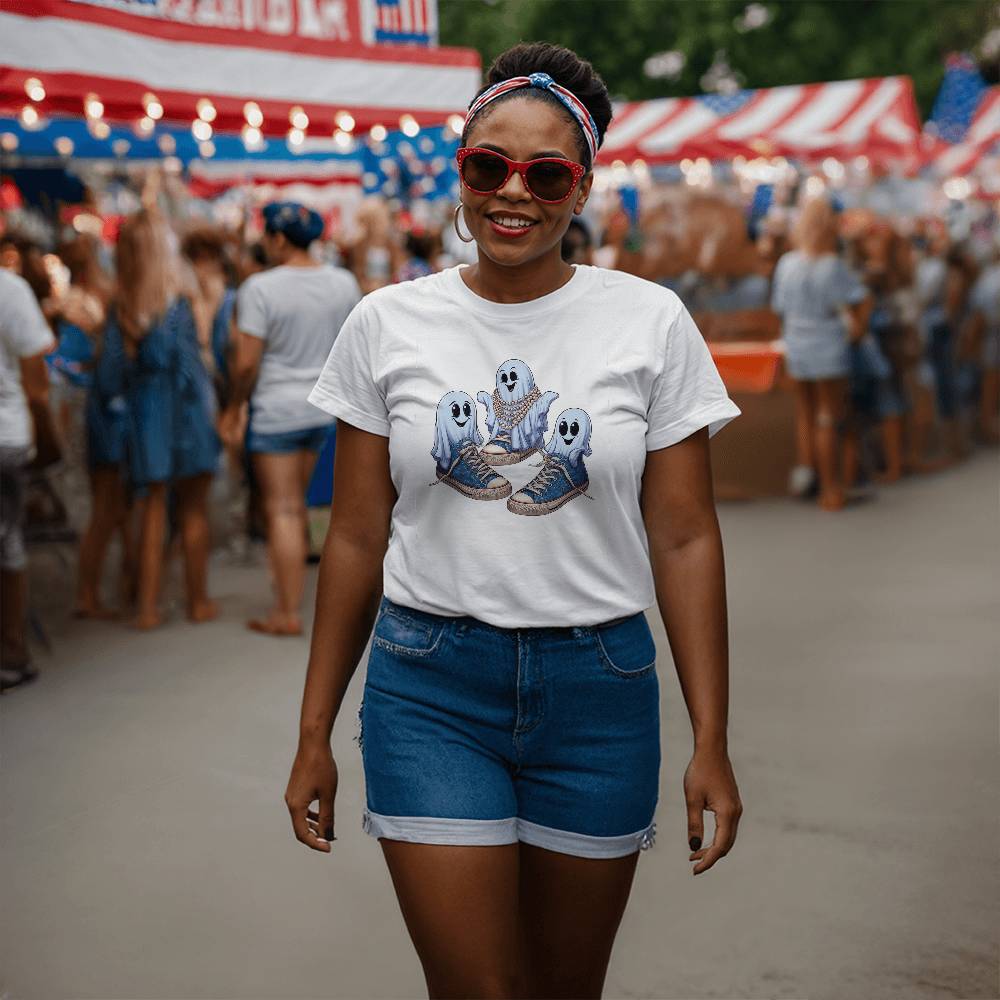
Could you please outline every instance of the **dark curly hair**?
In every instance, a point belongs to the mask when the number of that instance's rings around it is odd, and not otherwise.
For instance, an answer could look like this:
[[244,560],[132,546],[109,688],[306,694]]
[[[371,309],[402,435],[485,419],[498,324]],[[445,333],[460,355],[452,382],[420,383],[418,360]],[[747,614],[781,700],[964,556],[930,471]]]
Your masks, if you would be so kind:
[[[536,72],[547,72],[554,81],[572,92],[589,111],[597,127],[599,147],[602,143],[613,113],[607,88],[603,80],[590,63],[571,50],[548,42],[518,43],[496,57],[488,70],[486,82],[473,99],[495,84],[516,76],[526,76]],[[516,97],[545,101],[553,106],[578,128],[576,120],[565,106],[549,91],[533,87],[513,90],[490,102],[463,131],[461,142],[465,146],[469,131],[504,101]],[[592,167],[588,147],[580,132],[577,139],[582,164],[589,169]]]

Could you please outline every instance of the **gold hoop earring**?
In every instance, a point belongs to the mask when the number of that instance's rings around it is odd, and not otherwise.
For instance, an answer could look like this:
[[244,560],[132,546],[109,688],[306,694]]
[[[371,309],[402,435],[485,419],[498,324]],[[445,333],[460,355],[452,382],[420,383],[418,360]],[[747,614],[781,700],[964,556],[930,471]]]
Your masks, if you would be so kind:
[[462,236],[459,227],[459,214],[465,206],[460,202],[456,207],[453,218],[453,222],[456,233],[461,242],[470,243],[474,241],[474,237],[470,235],[468,239]]

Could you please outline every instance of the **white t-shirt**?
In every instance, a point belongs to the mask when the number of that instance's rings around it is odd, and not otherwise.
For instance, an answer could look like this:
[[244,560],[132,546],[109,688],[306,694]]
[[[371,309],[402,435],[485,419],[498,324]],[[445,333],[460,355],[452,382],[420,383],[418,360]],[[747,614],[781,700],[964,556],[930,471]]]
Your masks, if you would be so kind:
[[265,341],[260,368],[250,402],[250,421],[253,429],[261,433],[282,433],[320,426],[331,421],[307,402],[307,396],[321,370],[344,320],[362,295],[355,277],[347,270],[326,265],[305,268],[282,266],[250,276],[239,289],[237,303],[237,325],[240,330]]
[[0,447],[23,448],[32,445],[33,430],[29,411],[21,383],[20,360],[54,347],[54,337],[27,282],[20,276],[0,268]]
[[369,293],[351,312],[308,399],[347,423],[389,438],[391,475],[398,494],[384,566],[384,594],[397,603],[446,616],[470,615],[503,628],[592,625],[650,608],[656,598],[639,501],[646,452],[674,444],[706,425],[712,435],[740,412],[727,393],[703,338],[676,294],[656,284],[616,271],[578,264],[570,281],[553,292],[525,303],[503,304],[481,298],[465,285],[460,266]]

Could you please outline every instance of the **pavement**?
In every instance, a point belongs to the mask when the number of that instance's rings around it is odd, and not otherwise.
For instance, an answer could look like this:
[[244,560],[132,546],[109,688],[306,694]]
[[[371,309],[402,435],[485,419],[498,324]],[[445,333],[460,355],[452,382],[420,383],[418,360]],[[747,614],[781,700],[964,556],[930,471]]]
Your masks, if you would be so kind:
[[[663,758],[656,844],[643,853],[607,977],[606,998],[805,998],[849,1000],[999,997],[1000,801],[998,774],[998,471],[996,454],[979,453],[960,468],[885,488],[876,500],[836,515],[785,500],[719,506],[726,547],[732,657],[730,747],[745,809],[735,850],[703,876],[690,876],[681,781],[691,750],[690,728],[658,614],[649,612],[660,652]],[[48,546],[34,550],[35,603],[54,650],[38,656],[39,680],[0,699],[0,899],[0,998],[405,998],[425,996],[422,974],[402,921],[380,848],[361,828],[363,777],[355,733],[365,662],[356,672],[332,737],[339,773],[335,850],[327,857],[295,842],[282,798],[295,746],[308,640],[262,638],[243,629],[244,618],[267,607],[269,582],[261,552],[243,560],[219,552],[211,572],[224,617],[214,624],[191,626],[179,614],[153,635],[67,617],[73,571],[69,550]]]

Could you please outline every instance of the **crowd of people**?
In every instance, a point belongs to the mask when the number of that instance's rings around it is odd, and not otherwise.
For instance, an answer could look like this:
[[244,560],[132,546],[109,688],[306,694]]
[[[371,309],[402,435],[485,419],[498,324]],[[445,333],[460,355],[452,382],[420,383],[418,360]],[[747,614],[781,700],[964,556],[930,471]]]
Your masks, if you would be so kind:
[[[306,401],[344,319],[363,295],[384,284],[415,278],[455,263],[442,232],[413,225],[399,227],[379,202],[363,205],[354,241],[323,243],[324,222],[316,212],[290,201],[266,205],[259,242],[206,221],[180,226],[169,218],[152,172],[142,193],[142,206],[119,227],[111,268],[100,238],[68,227],[51,255],[11,230],[0,233],[0,469],[2,475],[3,689],[35,677],[26,637],[25,483],[63,477],[49,498],[57,511],[89,492],[88,519],[80,526],[74,615],[97,619],[128,618],[139,630],[159,627],[165,554],[176,548],[183,556],[186,614],[196,624],[218,616],[209,583],[210,501],[213,480],[225,478],[245,515],[241,529],[266,540],[274,595],[273,607],[247,622],[249,629],[275,636],[300,635],[308,540],[306,493],[319,456],[335,432],[330,417]],[[941,217],[916,218],[904,226],[866,210],[840,211],[832,198],[803,198],[794,213],[773,213],[748,230],[743,214],[720,202],[688,197],[679,224],[677,204],[652,205],[638,221],[614,210],[597,231],[575,218],[563,241],[564,260],[630,271],[676,290],[709,340],[781,339],[796,395],[796,460],[788,490],[833,511],[869,494],[873,484],[957,463],[976,445],[1000,441],[1000,240],[994,217],[987,246],[954,239]],[[105,573],[110,549],[120,553],[120,573]],[[110,574],[120,582],[113,599],[105,591]]]

